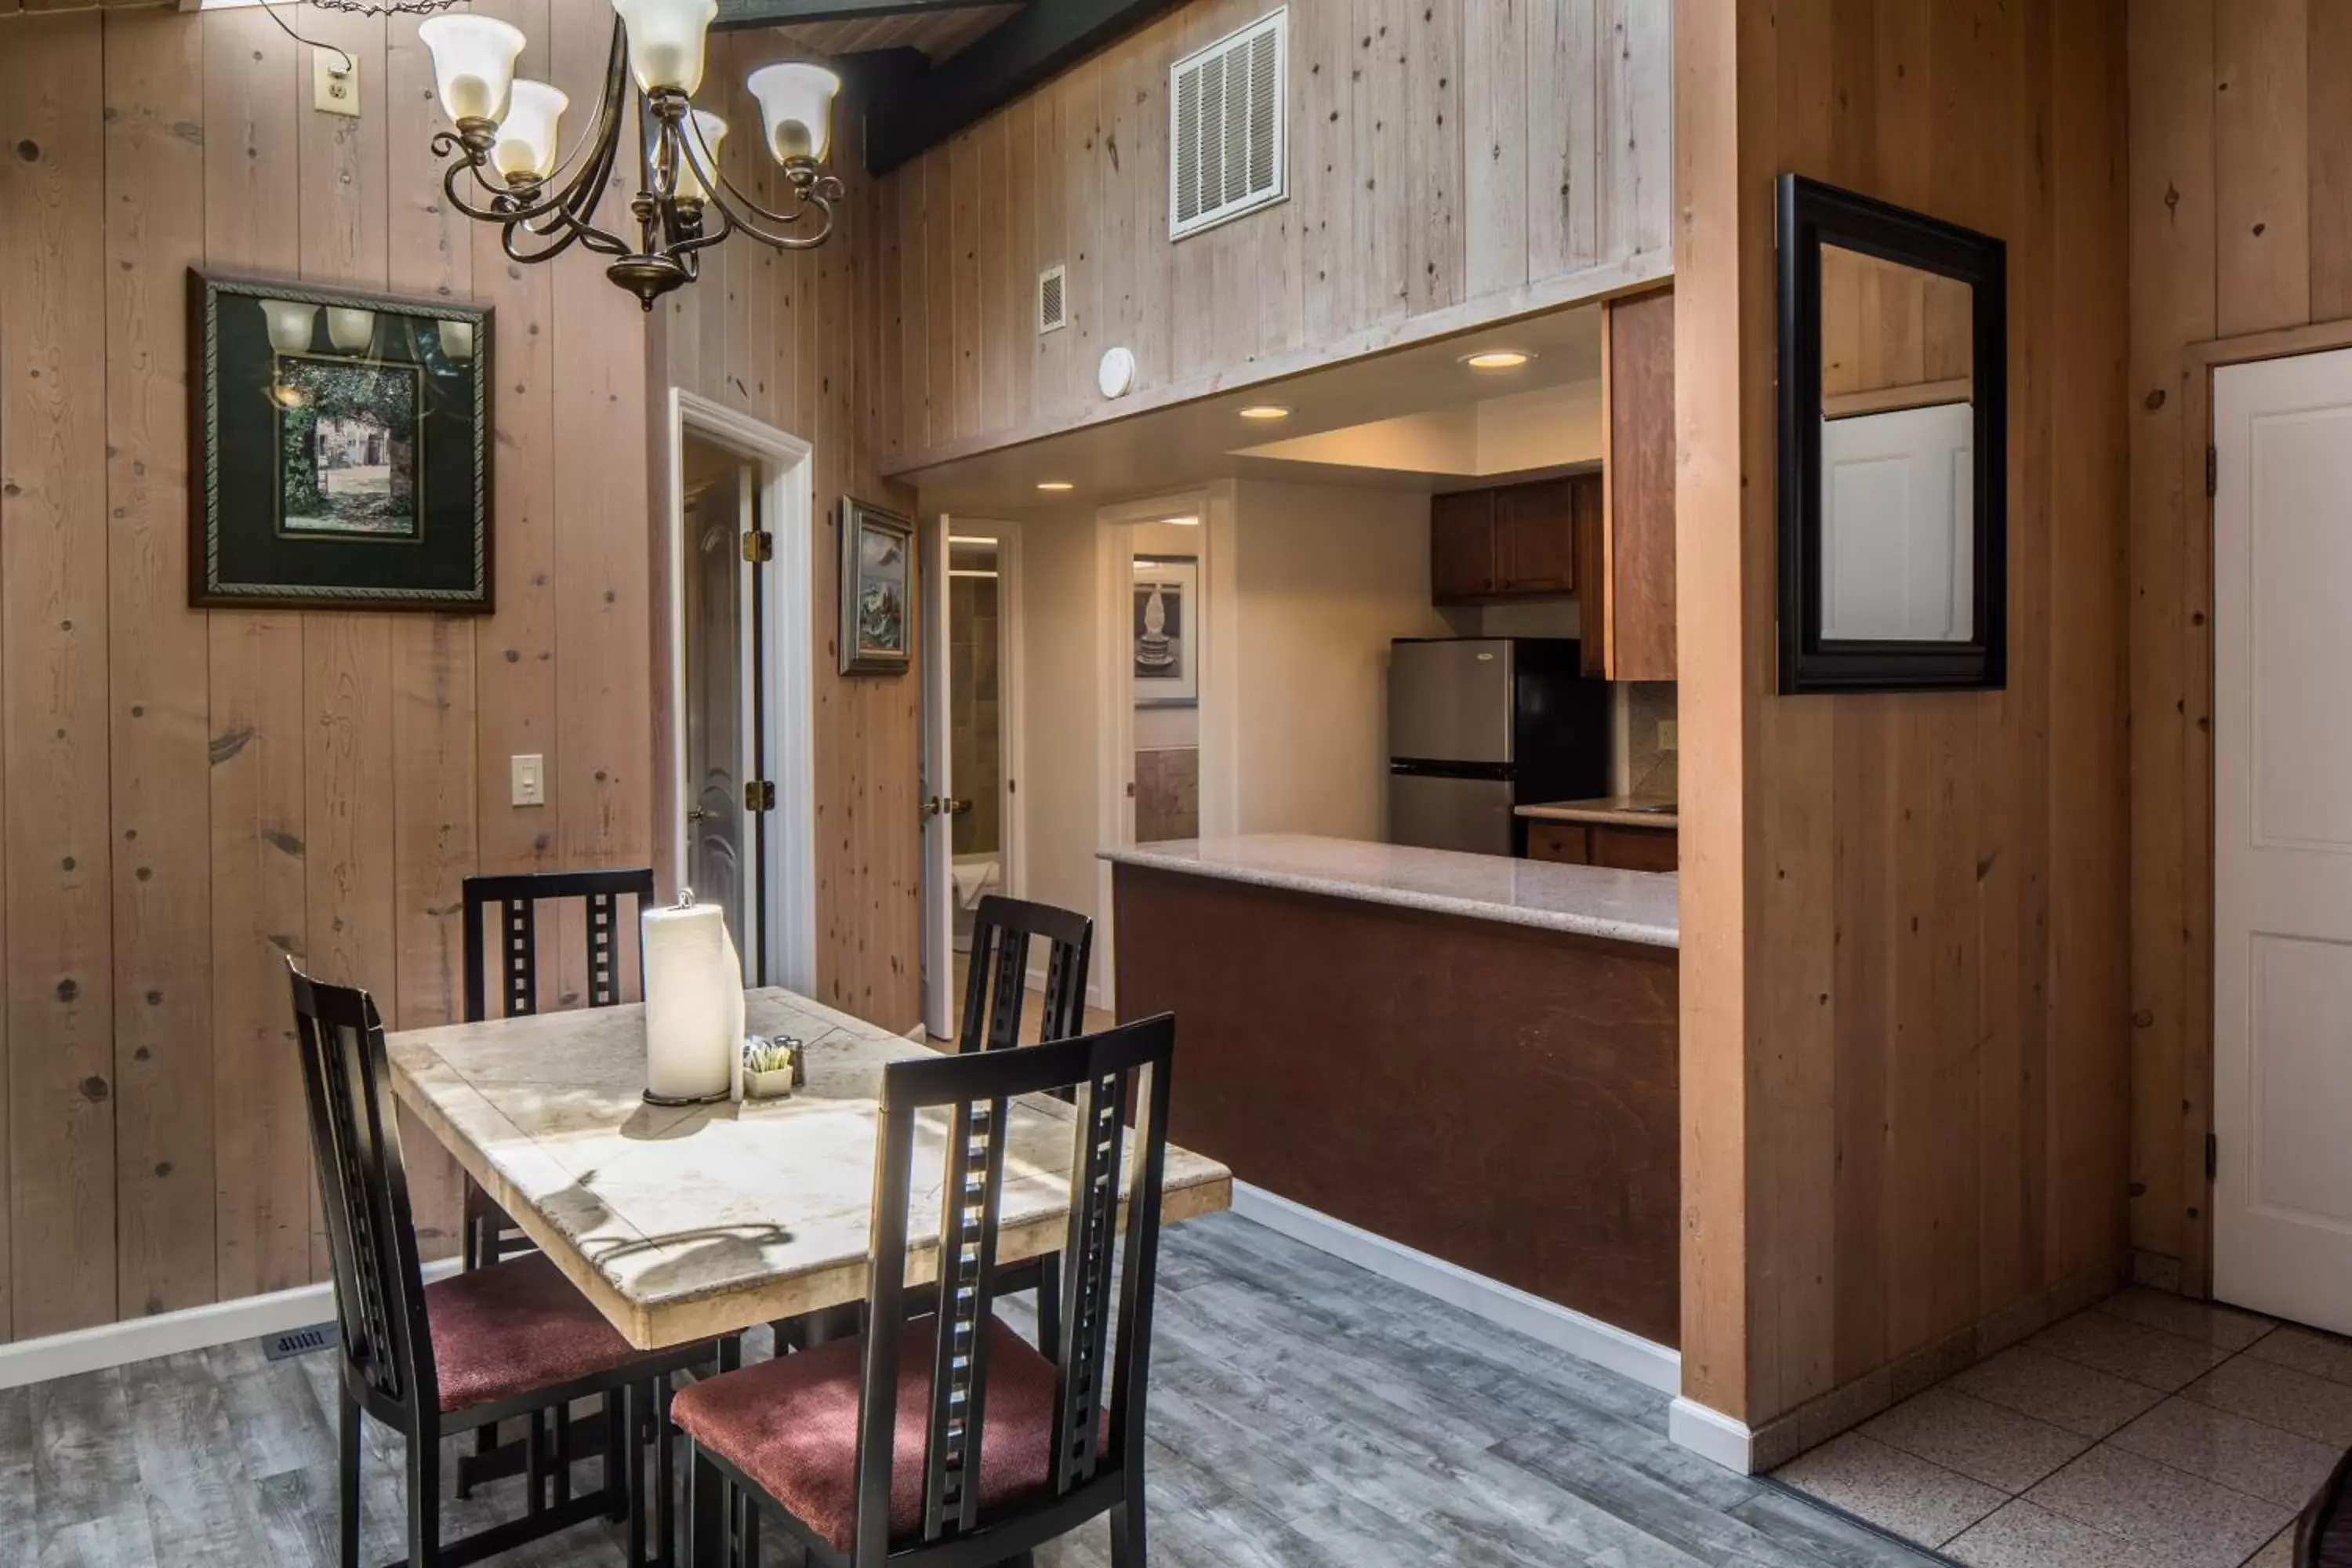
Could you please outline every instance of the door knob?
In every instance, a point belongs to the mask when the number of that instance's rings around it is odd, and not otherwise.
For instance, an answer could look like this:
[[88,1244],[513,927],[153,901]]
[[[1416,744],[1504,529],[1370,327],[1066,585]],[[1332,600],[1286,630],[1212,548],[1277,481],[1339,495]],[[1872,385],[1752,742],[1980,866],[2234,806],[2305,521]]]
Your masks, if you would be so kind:
[[690,824],[699,823],[709,819],[709,813],[699,807],[688,809],[685,815],[685,820]]

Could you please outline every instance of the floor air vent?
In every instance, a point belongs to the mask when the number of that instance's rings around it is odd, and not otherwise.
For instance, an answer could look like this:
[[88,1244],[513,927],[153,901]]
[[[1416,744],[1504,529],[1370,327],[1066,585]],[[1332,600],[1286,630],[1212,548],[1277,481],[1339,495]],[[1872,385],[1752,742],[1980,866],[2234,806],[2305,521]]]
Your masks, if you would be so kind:
[[1286,68],[1286,6],[1174,64],[1171,77],[1171,238],[1181,238],[1285,198],[1286,175],[1285,81]]
[[264,1340],[263,1348],[266,1358],[270,1361],[279,1361],[331,1348],[339,1342],[339,1331],[336,1323],[330,1322],[277,1333]]

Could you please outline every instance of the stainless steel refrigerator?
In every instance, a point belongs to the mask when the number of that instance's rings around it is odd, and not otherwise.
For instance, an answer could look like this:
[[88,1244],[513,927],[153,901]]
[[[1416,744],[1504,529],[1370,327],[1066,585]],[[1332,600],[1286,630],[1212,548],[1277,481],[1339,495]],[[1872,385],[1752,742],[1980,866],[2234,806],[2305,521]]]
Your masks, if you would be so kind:
[[1527,835],[1515,805],[1606,795],[1612,774],[1612,713],[1608,682],[1582,677],[1577,640],[1544,638],[1397,639],[1391,646],[1388,689],[1390,839],[1397,844],[1507,856],[1524,854]]

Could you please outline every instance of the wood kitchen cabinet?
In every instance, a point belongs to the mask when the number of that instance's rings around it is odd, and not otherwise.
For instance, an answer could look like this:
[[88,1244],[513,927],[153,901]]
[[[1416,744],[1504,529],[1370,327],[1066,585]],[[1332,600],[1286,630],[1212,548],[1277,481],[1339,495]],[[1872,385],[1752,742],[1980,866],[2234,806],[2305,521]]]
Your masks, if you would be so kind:
[[1595,473],[1525,484],[1452,493],[1433,498],[1431,525],[1433,599],[1440,605],[1570,594],[1576,591],[1580,563],[1580,519],[1598,518],[1602,503],[1601,477]]
[[1644,871],[1671,872],[1678,869],[1678,837],[1675,830],[1538,819],[1528,822],[1528,858],[1537,860]]
[[1604,309],[1602,339],[1603,416],[1607,447],[1601,505],[1592,515],[1579,519],[1578,552],[1580,574],[1585,672],[1615,680],[1669,681],[1675,679],[1675,443],[1674,401],[1674,298],[1671,289],[1611,301]]

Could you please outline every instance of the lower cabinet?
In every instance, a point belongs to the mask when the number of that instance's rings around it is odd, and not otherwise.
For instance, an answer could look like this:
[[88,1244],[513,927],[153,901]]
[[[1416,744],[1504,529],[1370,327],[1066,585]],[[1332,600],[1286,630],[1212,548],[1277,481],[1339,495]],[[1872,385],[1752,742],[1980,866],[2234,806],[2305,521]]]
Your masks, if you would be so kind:
[[1678,869],[1678,839],[1675,830],[1535,819],[1528,823],[1528,858],[1555,863],[1581,864],[1639,871],[1671,872]]

